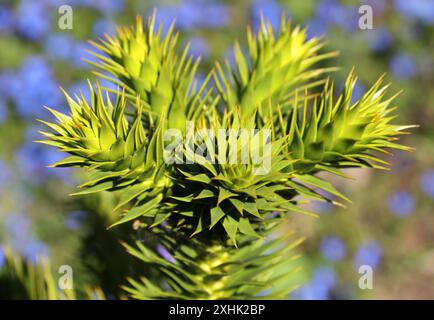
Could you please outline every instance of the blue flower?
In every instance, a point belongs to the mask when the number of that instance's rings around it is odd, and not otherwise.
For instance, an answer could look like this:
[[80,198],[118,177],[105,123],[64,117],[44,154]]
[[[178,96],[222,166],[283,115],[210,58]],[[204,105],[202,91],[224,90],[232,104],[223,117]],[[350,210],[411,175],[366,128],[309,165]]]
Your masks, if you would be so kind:
[[207,3],[204,1],[196,1],[188,0],[190,1],[185,1],[178,5],[164,6],[158,8],[156,20],[157,24],[164,22],[163,27],[163,32],[166,33],[172,21],[176,18],[177,26],[179,29],[188,30],[199,28],[219,28],[225,26],[229,21],[229,10],[227,6],[220,4]]
[[87,212],[83,211],[72,211],[67,214],[64,223],[67,228],[72,230],[76,230],[79,229],[86,218],[88,214]]
[[366,87],[362,84],[360,82],[356,82],[352,93],[350,103],[352,104],[356,102],[360,99],[361,99],[366,90]]
[[431,0],[410,0],[412,1],[404,0],[395,0],[395,6],[398,12],[399,12],[403,15],[408,18],[413,18],[418,20],[425,24],[429,25],[434,24],[434,2]]
[[7,119],[8,115],[8,110],[6,101],[1,98],[0,99],[0,124],[2,124]]
[[74,7],[76,6],[87,7],[92,7],[94,6],[96,2],[95,1],[97,0],[67,0],[69,1],[61,0],[45,0],[47,3],[49,5],[56,8],[60,7],[62,5],[67,4]]
[[0,187],[2,187],[6,185],[11,181],[12,173],[10,169],[4,162],[0,160]]
[[375,269],[377,268],[381,260],[383,252],[382,248],[377,242],[373,241],[366,241],[360,246],[355,255],[354,263],[357,268],[363,265],[368,265]]
[[37,240],[33,240],[26,244],[23,249],[23,253],[25,258],[31,263],[36,264],[38,261],[38,259],[45,258],[49,256],[49,250],[46,244],[41,241]]
[[317,5],[315,15],[316,18],[323,21],[324,23],[336,25],[341,27],[349,31],[355,31],[358,27],[358,21],[359,17],[357,8],[350,6],[345,6],[341,5],[338,1],[334,0],[323,0]]
[[330,24],[328,22],[318,18],[313,18],[315,19],[310,20],[307,25],[307,37],[310,39],[317,37],[323,36],[328,32]]
[[48,57],[52,59],[59,60],[68,60],[72,58],[72,53],[74,46],[74,39],[70,35],[57,33],[58,34],[50,34],[46,39],[44,43],[44,47]]
[[411,194],[405,191],[398,191],[400,192],[396,192],[389,196],[388,203],[389,208],[392,212],[394,214],[401,217],[406,216],[410,214],[414,211],[415,207],[415,201]]
[[176,19],[176,27],[181,29],[185,29],[185,25],[189,25],[189,27],[192,20],[190,19],[186,21],[181,22],[179,18],[179,14],[176,6],[162,6],[164,7],[159,7],[157,10],[156,21],[156,25],[162,25],[162,34],[166,34],[169,29],[170,26],[175,19]]
[[393,75],[398,79],[402,80],[406,80],[410,78],[415,75],[416,71],[416,66],[413,57],[408,54],[401,53],[392,57],[392,58],[390,62],[389,67]]
[[230,67],[233,69],[231,70],[235,70],[237,66],[234,52],[233,48],[231,48],[226,51],[225,58],[228,62]]
[[377,53],[383,52],[390,48],[393,43],[393,39],[392,36],[389,31],[385,28],[375,28],[377,29],[367,30],[363,33],[366,35],[366,38],[368,45],[371,49],[372,50]]
[[11,9],[9,7],[1,6],[0,9],[0,33],[7,33],[12,32],[15,26],[15,18],[13,14]]
[[116,25],[112,20],[108,19],[101,19],[96,21],[93,27],[93,34],[99,37],[103,36],[104,34],[113,35],[116,33]]
[[373,13],[375,15],[381,15],[384,11],[386,8],[386,0],[364,0],[363,3],[363,4],[368,5],[372,7]]
[[23,213],[13,213],[8,215],[5,219],[5,225],[6,231],[8,235],[11,239],[12,243],[15,247],[20,248],[31,239],[30,222],[27,215]]
[[173,257],[164,246],[160,245],[157,245],[157,251],[161,256],[162,257],[166,260],[171,263],[174,263],[175,261],[175,259]]
[[38,258],[48,256],[48,248],[42,241],[36,240],[31,232],[30,227],[30,223],[27,216],[21,213],[19,214],[12,214],[8,216],[5,220],[5,225],[7,230],[9,234],[12,238],[11,244],[13,249],[23,254],[28,261],[32,263],[36,263]]
[[259,29],[260,23],[261,15],[267,20],[269,21],[274,30],[278,29],[280,26],[282,11],[281,6],[274,0],[254,0],[252,7],[252,24],[255,30]]
[[75,44],[74,53],[72,56],[73,58],[72,62],[74,66],[81,68],[90,68],[90,66],[86,60],[93,62],[97,62],[98,60],[95,56],[90,53],[89,51],[96,52],[100,53],[97,49],[88,43],[84,42],[80,42]]
[[420,185],[422,189],[429,197],[434,198],[434,170],[429,170],[425,172],[424,172],[420,180]]
[[326,286],[319,284],[312,283],[308,283],[308,284],[303,285],[295,290],[292,294],[292,298],[296,300],[328,300],[330,297],[330,290]]
[[319,18],[325,21],[335,24],[342,24],[346,17],[346,12],[345,7],[335,0],[323,0],[317,5],[315,15]]
[[334,288],[336,284],[337,280],[337,276],[335,271],[333,268],[326,266],[322,266],[315,269],[312,277],[312,281],[311,282],[318,285],[322,285],[329,289],[330,290]]
[[112,15],[121,13],[124,10],[125,6],[125,1],[123,0],[94,0],[92,3],[95,8],[101,12],[108,15]]
[[13,95],[13,88],[17,86],[17,81],[15,72],[11,70],[3,70],[0,74],[0,96],[4,98],[2,99],[11,98]]
[[65,168],[61,170],[53,170],[47,167],[47,166],[65,158],[65,154],[56,150],[55,148],[45,146],[41,144],[33,142],[35,140],[41,139],[41,136],[36,132],[37,128],[31,127],[30,128],[27,133],[26,141],[23,143],[14,155],[16,161],[19,169],[26,181],[36,185],[44,182],[47,178],[54,177],[61,180],[68,185],[72,184],[69,170]]
[[341,238],[334,236],[329,236],[322,240],[321,244],[320,245],[320,249],[322,254],[327,260],[336,262],[341,260],[345,257],[346,253],[346,247],[344,243]]
[[347,6],[346,9],[345,14],[346,12],[346,17],[339,22],[337,22],[337,24],[348,32],[354,32],[359,30],[359,19],[360,17],[358,13],[358,8],[353,6]]
[[51,23],[51,13],[52,11],[48,9],[43,1],[22,0],[18,8],[17,17],[18,30],[21,35],[27,39],[35,41],[40,39],[49,31]]
[[229,8],[222,4],[209,4],[202,7],[203,12],[202,13],[199,20],[198,25],[210,28],[220,28],[226,26],[229,22]]
[[313,208],[311,210],[317,213],[322,214],[330,212],[332,210],[333,206],[330,202],[326,202],[317,200],[315,200],[311,202]]
[[11,96],[19,114],[23,117],[33,118],[46,115],[43,105],[56,106],[60,101],[60,93],[58,89],[58,85],[53,76],[51,69],[45,60],[36,56],[34,56],[27,59],[23,64],[21,68],[9,84],[9,88]]
[[333,268],[326,266],[322,266],[316,268],[313,272],[311,281],[295,290],[292,295],[292,298],[299,300],[325,300],[330,299],[330,294],[333,289],[336,285],[337,281],[337,276],[335,271]]
[[5,220],[5,226],[8,234],[11,238],[11,245],[13,249],[19,252],[24,255],[27,260],[32,263],[36,263],[39,257],[48,257],[48,249],[46,245],[41,241],[36,239],[32,233],[30,226],[30,222],[28,216],[22,213],[15,213],[7,216]]
[[190,48],[189,52],[195,57],[207,57],[209,54],[209,50],[208,43],[202,38],[199,37],[195,37],[190,40]]
[[5,263],[6,258],[5,257],[4,250],[2,246],[0,246],[0,269],[2,268]]

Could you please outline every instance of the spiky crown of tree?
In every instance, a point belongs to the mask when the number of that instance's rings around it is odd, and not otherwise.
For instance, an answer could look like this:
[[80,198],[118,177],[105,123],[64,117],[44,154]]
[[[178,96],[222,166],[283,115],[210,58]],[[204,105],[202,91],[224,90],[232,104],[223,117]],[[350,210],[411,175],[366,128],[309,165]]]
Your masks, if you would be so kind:
[[[334,68],[318,68],[318,62],[333,57],[335,53],[319,53],[324,43],[315,38],[308,41],[305,30],[292,27],[284,17],[277,35],[263,18],[257,34],[249,29],[246,53],[237,42],[234,49],[236,61],[233,69],[228,62],[226,70],[217,63],[202,85],[198,87],[195,76],[200,61],[188,56],[188,46],[178,54],[177,38],[173,24],[164,36],[153,15],[145,25],[139,17],[135,27],[119,29],[117,35],[95,41],[95,74],[120,86],[117,91],[105,90],[97,83],[95,89],[89,84],[91,95],[89,102],[82,96],[71,97],[65,92],[70,109],[69,116],[50,109],[58,123],[44,122],[50,129],[43,133],[47,139],[42,141],[71,155],[53,166],[86,167],[91,173],[90,180],[81,185],[78,194],[106,191],[116,193],[119,200],[113,214],[122,208],[122,214],[112,226],[127,223],[143,229],[156,241],[148,243],[125,244],[126,250],[160,273],[160,278],[129,279],[125,289],[132,298],[143,299],[234,299],[255,298],[261,293],[263,298],[285,298],[293,288],[296,255],[290,250],[300,241],[291,234],[274,238],[269,235],[293,212],[313,214],[299,206],[300,199],[338,203],[335,199],[348,200],[329,183],[314,175],[322,170],[342,175],[340,168],[357,167],[383,168],[387,164],[375,154],[390,149],[410,150],[396,142],[398,136],[409,126],[392,125],[393,97],[385,98],[387,87],[382,85],[382,78],[357,101],[352,102],[353,89],[357,79],[351,71],[340,95],[336,100],[333,83],[323,77]],[[271,160],[268,174],[255,174],[255,165],[251,160],[244,163],[222,163],[206,161],[167,164],[163,159],[167,141],[163,137],[167,129],[179,129],[185,134],[185,121],[190,121],[198,128],[215,132],[221,128],[228,130],[255,129],[258,134],[268,129]],[[219,136],[215,142],[233,144],[237,155],[243,146],[239,135],[233,140],[226,136]],[[227,152],[217,148],[217,156],[228,156]],[[199,139],[192,147],[198,147],[207,141]],[[182,148],[181,157],[188,156],[189,149]],[[116,96],[113,100],[103,92],[108,91]],[[248,136],[247,145],[255,137]]]

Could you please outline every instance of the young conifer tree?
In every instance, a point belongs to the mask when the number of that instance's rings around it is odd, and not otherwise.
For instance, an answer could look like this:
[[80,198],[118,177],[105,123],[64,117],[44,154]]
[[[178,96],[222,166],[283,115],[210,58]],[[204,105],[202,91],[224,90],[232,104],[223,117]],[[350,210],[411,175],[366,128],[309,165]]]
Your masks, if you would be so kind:
[[[394,96],[387,97],[382,77],[357,101],[353,101],[353,90],[357,80],[353,72],[349,74],[341,93],[337,93],[327,74],[334,69],[317,67],[319,63],[337,54],[320,52],[325,44],[317,38],[307,39],[305,30],[293,26],[283,17],[278,33],[263,18],[257,33],[248,28],[246,51],[237,43],[234,48],[235,66],[217,64],[200,86],[196,80],[196,72],[200,62],[189,56],[188,46],[180,51],[173,23],[165,35],[161,26],[156,26],[154,14],[145,25],[139,17],[134,27],[120,28],[115,36],[107,36],[94,43],[96,62],[89,61],[95,68],[96,75],[117,85],[119,89],[114,91],[89,82],[91,98],[86,100],[83,95],[73,97],[64,92],[70,108],[69,115],[50,109],[58,122],[46,122],[45,143],[71,155],[53,166],[60,167],[82,167],[90,172],[90,179],[81,185],[78,195],[104,191],[114,193],[119,201],[112,212],[119,217],[110,229],[125,223],[148,234],[145,240],[124,244],[126,250],[154,271],[158,276],[127,280],[124,289],[133,299],[233,299],[286,298],[293,287],[297,269],[293,248],[302,241],[293,234],[276,235],[274,231],[285,222],[285,218],[296,213],[316,215],[300,206],[300,201],[313,200],[337,204],[348,199],[317,174],[324,171],[344,177],[340,169],[359,167],[384,168],[388,165],[377,154],[390,149],[410,150],[397,143],[397,137],[410,127],[393,124]],[[196,132],[191,141],[176,148],[175,157],[168,161],[169,132],[179,132],[183,138],[189,136],[189,124]],[[256,162],[258,154],[269,155],[269,165],[262,171],[264,163]],[[244,154],[243,161],[217,161],[232,158],[241,159]],[[219,134],[220,130],[237,134]],[[253,134],[239,134],[242,130]]]

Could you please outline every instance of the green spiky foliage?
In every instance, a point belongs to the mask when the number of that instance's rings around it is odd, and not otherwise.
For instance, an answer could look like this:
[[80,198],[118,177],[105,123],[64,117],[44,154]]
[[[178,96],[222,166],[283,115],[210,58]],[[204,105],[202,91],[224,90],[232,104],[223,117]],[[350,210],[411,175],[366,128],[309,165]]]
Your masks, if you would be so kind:
[[52,133],[42,133],[49,139],[40,142],[58,147],[61,151],[68,152],[71,156],[55,164],[57,166],[74,166],[87,167],[91,173],[88,181],[80,186],[81,190],[75,194],[88,194],[93,192],[122,190],[122,195],[119,199],[118,208],[131,201],[135,201],[135,208],[118,223],[126,222],[136,217],[136,211],[141,207],[141,203],[148,207],[149,203],[156,202],[170,186],[172,182],[165,173],[165,165],[163,159],[162,133],[165,125],[165,120],[163,116],[156,125],[149,116],[146,130],[143,124],[143,114],[140,100],[137,100],[135,115],[128,121],[126,115],[126,99],[124,94],[119,93],[114,105],[106,94],[106,100],[99,85],[96,92],[90,84],[89,89],[91,96],[90,102],[86,101],[83,96],[72,98],[65,93],[71,112],[69,116],[61,114],[53,109],[49,109],[61,125],[43,122],[52,129]]
[[0,283],[1,287],[0,294],[0,298],[5,299],[11,299],[46,300],[69,300],[82,299],[105,300],[105,295],[99,287],[94,289],[86,288],[83,293],[78,293],[74,287],[70,288],[61,289],[58,284],[58,280],[52,275],[56,273],[53,271],[49,260],[42,258],[38,259],[36,263],[24,260],[21,256],[14,254],[11,247],[6,247],[4,251],[6,263],[0,274]]
[[289,150],[296,161],[294,169],[307,173],[314,173],[321,170],[336,172],[335,168],[358,167],[371,167],[384,169],[387,162],[378,158],[373,152],[382,152],[387,153],[384,148],[403,150],[411,149],[396,143],[397,136],[405,134],[405,130],[413,126],[394,125],[390,122],[396,117],[390,113],[395,109],[393,105],[395,95],[386,99],[385,96],[388,85],[382,87],[383,77],[378,80],[360,99],[354,102],[351,101],[354,87],[357,80],[352,71],[346,81],[343,93],[335,100],[334,95],[333,83],[327,83],[320,98],[315,100],[312,106],[307,103],[305,98],[300,108],[296,102],[286,116],[279,119],[283,133],[289,137]]
[[[311,214],[296,205],[291,199],[302,192],[291,179],[296,176],[290,167],[293,162],[284,151],[287,146],[284,138],[274,138],[274,128],[272,122],[260,129],[255,129],[255,118],[245,122],[239,112],[225,112],[221,115],[215,113],[204,121],[197,123],[197,130],[192,149],[196,150],[194,162],[188,163],[190,149],[183,149],[184,163],[178,164],[173,174],[174,186],[170,197],[162,201],[162,210],[167,211],[167,218],[174,220],[179,228],[195,226],[190,236],[206,232],[213,232],[227,234],[233,244],[237,246],[237,236],[244,235],[261,238],[261,234],[274,219],[269,219],[271,214],[290,211]],[[319,194],[313,192],[313,196],[320,198]],[[198,134],[206,130],[206,136]],[[247,130],[240,134],[241,129]],[[204,150],[199,148],[207,145]]]
[[[336,54],[319,52],[324,43],[317,39],[307,40],[305,30],[294,28],[283,18],[280,32],[276,34],[264,20],[257,34],[248,31],[248,52],[243,54],[239,44],[235,45],[236,66],[225,71],[218,63],[214,74],[215,90],[196,86],[194,76],[199,62],[188,57],[188,47],[178,56],[176,50],[177,35],[173,35],[173,25],[164,37],[155,23],[155,14],[144,27],[139,17],[135,28],[121,28],[116,36],[104,38],[93,45],[105,54],[94,53],[100,60],[93,64],[97,69],[96,74],[119,85],[114,103],[97,84],[95,91],[90,85],[91,101],[78,96],[71,98],[65,92],[71,112],[67,115],[50,110],[57,119],[57,123],[43,122],[51,129],[43,133],[47,139],[42,141],[72,155],[54,166],[87,167],[91,176],[78,193],[111,191],[120,199],[113,213],[119,217],[112,227],[127,223],[147,236],[125,246],[127,250],[159,274],[159,278],[128,279],[124,287],[133,299],[225,299],[284,298],[295,287],[297,266],[292,248],[300,241],[275,232],[294,213],[315,214],[299,207],[303,201],[317,200],[335,203],[350,201],[329,183],[315,174],[321,170],[343,175],[340,169],[350,167],[383,167],[387,164],[378,157],[378,153],[391,149],[409,150],[396,142],[397,138],[408,126],[392,125],[393,98],[385,98],[387,86],[381,86],[381,79],[357,101],[352,102],[352,94],[356,79],[351,72],[342,93],[336,100],[332,82],[321,77],[332,69],[317,67],[317,63]],[[182,134],[182,143],[173,150],[166,150],[173,141],[165,135],[173,130]],[[258,163],[256,155],[269,155]],[[220,135],[219,130],[234,133]]]
[[[287,235],[281,238],[267,240],[263,239],[253,241],[245,239],[240,244],[240,248],[223,245],[218,241],[212,243],[203,239],[190,239],[187,234],[180,242],[176,243],[173,236],[160,238],[162,244],[165,251],[165,259],[138,241],[134,247],[125,245],[129,252],[161,273],[161,278],[156,280],[146,278],[136,279],[128,279],[130,285],[125,287],[126,291],[130,293],[133,298],[141,299],[145,297],[151,299],[233,299],[251,299],[255,298],[284,299],[295,286],[294,275],[299,271],[300,266],[297,262],[299,255],[295,254],[292,249],[300,243],[303,239],[294,239],[293,235]],[[167,285],[171,290],[164,289]],[[206,241],[209,245],[202,245]]]
[[98,69],[95,73],[99,76],[126,88],[126,96],[134,101],[138,95],[142,99],[145,110],[150,112],[154,118],[158,118],[162,113],[167,114],[167,120],[170,127],[183,128],[186,120],[194,118],[197,113],[201,111],[203,97],[201,95],[205,90],[208,79],[196,90],[195,76],[200,61],[188,56],[188,45],[179,56],[176,51],[178,39],[178,33],[174,34],[174,24],[173,22],[166,35],[162,37],[162,25],[157,29],[155,22],[155,13],[148,22],[144,31],[141,17],[136,18],[136,28],[127,27],[119,28],[118,36],[113,38],[107,35],[98,42],[91,42],[98,51],[93,51],[94,56],[99,59],[99,63],[88,62]]
[[247,31],[247,53],[243,52],[238,41],[234,48],[234,54],[236,61],[236,68],[232,68],[226,60],[226,72],[220,64],[216,64],[217,71],[214,75],[217,90],[227,108],[239,107],[242,111],[244,116],[249,117],[258,108],[264,112],[269,111],[268,105],[285,107],[289,105],[293,99],[296,92],[314,88],[325,82],[320,76],[335,69],[315,67],[321,61],[335,56],[336,52],[317,54],[325,44],[317,38],[307,40],[306,31],[298,27],[292,28],[289,22],[282,16],[280,32],[276,35],[270,24],[262,18],[258,32],[255,35],[250,27]]

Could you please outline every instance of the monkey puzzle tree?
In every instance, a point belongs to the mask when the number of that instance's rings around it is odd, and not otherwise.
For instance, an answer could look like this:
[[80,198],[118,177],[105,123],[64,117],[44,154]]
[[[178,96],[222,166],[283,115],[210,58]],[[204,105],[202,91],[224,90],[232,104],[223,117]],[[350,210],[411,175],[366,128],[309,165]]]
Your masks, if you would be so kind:
[[[296,213],[316,215],[300,206],[300,201],[313,200],[335,203],[349,200],[328,182],[316,175],[322,171],[344,176],[340,169],[356,167],[383,168],[388,164],[375,155],[388,149],[410,150],[395,141],[409,126],[393,125],[394,96],[386,97],[387,87],[380,78],[358,101],[353,101],[353,91],[357,78],[350,72],[341,94],[336,94],[333,82],[325,77],[334,69],[317,67],[319,62],[334,57],[335,53],[319,53],[325,44],[319,39],[307,39],[305,30],[291,26],[284,17],[278,33],[263,19],[257,33],[249,29],[247,35],[247,50],[243,51],[238,43],[234,46],[235,66],[218,64],[199,86],[195,75],[200,62],[189,56],[188,46],[179,52],[174,25],[163,35],[162,26],[156,26],[154,14],[145,25],[139,17],[134,27],[119,28],[117,35],[94,42],[96,62],[90,62],[96,69],[96,75],[117,85],[118,91],[89,84],[91,97],[65,95],[71,111],[66,115],[49,108],[58,122],[43,122],[49,129],[42,133],[46,138],[43,142],[71,155],[53,166],[60,167],[85,167],[89,173],[89,180],[82,184],[77,194],[87,194],[104,191],[114,193],[118,202],[112,213],[119,217],[110,229],[125,223],[146,233],[146,238],[124,244],[126,250],[154,271],[154,275],[128,279],[123,286],[132,299],[226,299],[285,298],[292,289],[297,266],[293,249],[301,241],[293,233],[276,236],[273,232],[284,223],[287,216]],[[178,148],[178,158],[170,163],[166,161],[167,133],[175,128],[187,136],[186,122],[213,135],[213,141],[197,134],[189,147]],[[254,152],[264,153],[269,146],[270,164],[265,172],[258,173]],[[216,162],[200,156],[190,163],[182,160],[188,158],[193,150],[203,150],[204,144],[208,152],[213,149]],[[232,156],[244,154],[245,161],[231,162],[217,161]],[[269,133],[259,146],[255,142],[260,133]],[[217,135],[220,128],[237,134],[233,135]],[[245,136],[239,133],[244,129],[253,130],[254,134]]]

